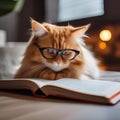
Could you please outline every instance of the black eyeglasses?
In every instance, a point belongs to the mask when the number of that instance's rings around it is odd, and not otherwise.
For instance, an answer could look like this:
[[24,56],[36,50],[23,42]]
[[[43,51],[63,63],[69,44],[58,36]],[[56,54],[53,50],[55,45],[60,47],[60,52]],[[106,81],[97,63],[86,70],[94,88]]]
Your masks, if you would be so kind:
[[61,55],[62,59],[67,60],[72,60],[81,52],[73,49],[66,49],[60,50],[55,48],[47,47],[42,48],[36,43],[33,44],[38,48],[39,48],[39,50],[43,57],[47,59],[51,59],[55,58],[58,54]]

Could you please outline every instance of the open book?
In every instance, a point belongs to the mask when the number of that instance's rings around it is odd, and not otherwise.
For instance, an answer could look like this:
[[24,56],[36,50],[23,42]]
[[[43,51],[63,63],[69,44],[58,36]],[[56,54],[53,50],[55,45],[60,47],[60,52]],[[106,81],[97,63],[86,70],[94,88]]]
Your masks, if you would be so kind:
[[47,97],[50,96],[54,96],[63,98],[67,98],[77,100],[88,101],[102,103],[109,104],[113,104],[117,103],[120,99],[120,83],[114,82],[105,81],[97,80],[79,80],[67,78],[63,78],[65,79],[61,79],[54,81],[38,79],[23,79],[5,80],[0,80],[0,89],[3,90],[31,90],[34,95],[43,95]]

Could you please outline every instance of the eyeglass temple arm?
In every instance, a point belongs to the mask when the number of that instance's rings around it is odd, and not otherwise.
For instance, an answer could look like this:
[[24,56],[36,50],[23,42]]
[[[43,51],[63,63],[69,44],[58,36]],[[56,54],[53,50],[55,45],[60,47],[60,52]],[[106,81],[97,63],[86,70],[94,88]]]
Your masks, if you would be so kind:
[[36,47],[40,48],[40,47],[37,43],[33,43]]

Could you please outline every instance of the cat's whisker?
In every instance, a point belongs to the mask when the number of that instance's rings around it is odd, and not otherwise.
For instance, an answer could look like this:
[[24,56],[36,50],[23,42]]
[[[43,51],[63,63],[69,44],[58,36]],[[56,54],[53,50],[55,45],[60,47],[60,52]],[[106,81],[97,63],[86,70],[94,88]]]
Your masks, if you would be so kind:
[[90,38],[90,37],[84,34],[83,37]]

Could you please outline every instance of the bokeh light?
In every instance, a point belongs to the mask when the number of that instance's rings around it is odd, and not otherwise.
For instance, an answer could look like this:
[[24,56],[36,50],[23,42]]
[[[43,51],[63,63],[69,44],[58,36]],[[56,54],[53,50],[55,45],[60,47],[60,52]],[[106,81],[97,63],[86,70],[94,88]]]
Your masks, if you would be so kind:
[[102,41],[109,41],[111,39],[112,35],[110,30],[103,30],[101,31],[99,36]]
[[106,44],[105,42],[100,42],[99,44],[99,48],[103,50],[105,49],[107,45]]

